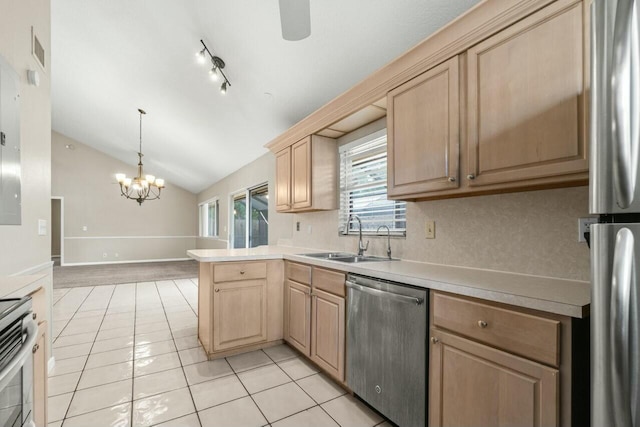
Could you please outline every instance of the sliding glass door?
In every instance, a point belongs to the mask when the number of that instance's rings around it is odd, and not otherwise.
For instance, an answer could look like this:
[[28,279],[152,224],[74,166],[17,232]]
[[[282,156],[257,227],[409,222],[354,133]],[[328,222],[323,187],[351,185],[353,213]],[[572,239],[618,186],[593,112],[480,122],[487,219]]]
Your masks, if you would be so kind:
[[231,226],[232,234],[231,242],[233,248],[238,248],[255,247],[268,244],[268,203],[269,197],[267,183],[232,195],[232,222]]

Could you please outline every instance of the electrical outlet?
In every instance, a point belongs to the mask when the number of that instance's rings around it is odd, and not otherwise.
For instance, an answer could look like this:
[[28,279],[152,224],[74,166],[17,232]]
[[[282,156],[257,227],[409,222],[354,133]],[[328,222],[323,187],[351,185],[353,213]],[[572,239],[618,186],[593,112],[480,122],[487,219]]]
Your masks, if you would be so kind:
[[594,217],[586,217],[582,218],[579,218],[578,221],[578,242],[586,242],[585,238],[584,236],[585,232],[589,232],[591,224],[593,224],[597,223],[598,219]]
[[312,234],[312,226],[310,225],[308,225],[307,229],[307,233],[310,234]]
[[425,234],[425,238],[428,239],[435,239],[435,221],[426,221]]
[[82,231],[85,232],[87,231],[87,226],[85,225],[83,226],[82,227]]

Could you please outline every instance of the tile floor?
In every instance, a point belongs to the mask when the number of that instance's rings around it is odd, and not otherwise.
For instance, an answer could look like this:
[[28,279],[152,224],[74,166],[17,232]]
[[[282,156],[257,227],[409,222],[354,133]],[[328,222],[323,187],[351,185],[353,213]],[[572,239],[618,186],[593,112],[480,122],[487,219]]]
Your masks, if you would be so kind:
[[53,326],[54,332],[53,352],[57,363],[49,377],[49,427],[147,426],[182,427],[256,427],[271,425],[279,427],[321,426],[366,427],[387,425],[380,416],[352,397],[285,345],[208,362],[197,340],[197,279],[176,280],[54,290]]

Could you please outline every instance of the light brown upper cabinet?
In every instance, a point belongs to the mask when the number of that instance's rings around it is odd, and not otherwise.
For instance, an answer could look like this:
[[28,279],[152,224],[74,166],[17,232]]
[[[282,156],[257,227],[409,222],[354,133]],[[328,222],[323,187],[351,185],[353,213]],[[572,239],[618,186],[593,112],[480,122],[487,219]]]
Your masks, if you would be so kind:
[[333,139],[316,135],[312,135],[276,153],[276,208],[278,212],[295,212],[337,209],[337,171],[338,163],[336,143]]
[[466,177],[470,186],[475,186],[530,181],[556,177],[551,183],[569,179],[569,175],[588,171],[586,127],[585,75],[585,15],[582,1],[567,7],[567,1],[553,4],[487,39],[467,51],[467,103],[468,171]]
[[457,188],[459,184],[458,176],[459,168],[459,60],[457,56],[389,92],[387,102],[388,194],[390,198],[447,189]]

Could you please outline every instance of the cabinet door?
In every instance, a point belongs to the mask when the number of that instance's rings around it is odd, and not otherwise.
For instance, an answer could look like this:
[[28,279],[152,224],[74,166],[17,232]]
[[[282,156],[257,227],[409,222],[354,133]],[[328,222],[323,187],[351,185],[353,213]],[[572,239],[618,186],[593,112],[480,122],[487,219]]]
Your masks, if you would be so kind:
[[260,342],[267,340],[267,313],[266,280],[255,280],[219,283],[214,284],[213,309],[214,322],[213,327],[214,341],[213,345],[214,351],[218,351]]
[[454,188],[458,188],[459,150],[459,73],[458,56],[430,70],[390,92],[387,99],[388,151],[388,196],[400,196]]
[[298,142],[291,147],[291,174],[292,190],[291,201],[293,209],[297,209],[308,208],[312,206],[312,146],[311,137],[308,137]]
[[38,337],[33,355],[34,370],[33,375],[33,419],[36,426],[43,427],[47,425],[47,410],[48,394],[47,390],[48,376],[48,360],[47,355],[48,329],[48,325],[47,321],[43,321],[38,324]]
[[310,356],[311,328],[311,306],[310,287],[287,279],[285,290],[285,315],[284,324],[286,341],[305,355]]
[[288,211],[291,207],[291,148],[289,147],[276,154],[276,210],[279,212]]
[[586,112],[584,87],[585,75],[583,3],[579,2],[563,11],[555,3],[468,50],[468,142],[469,168],[467,178],[471,186],[477,186],[552,177],[588,171],[585,118]]
[[331,375],[340,381],[344,381],[345,345],[345,299],[316,289],[312,292],[312,320],[311,359]]
[[513,355],[438,330],[432,329],[431,333],[429,410],[430,427],[483,426],[507,426],[518,427],[557,426],[559,422],[559,371]]

